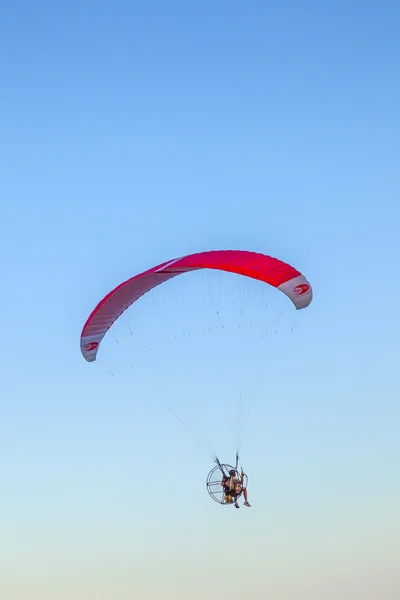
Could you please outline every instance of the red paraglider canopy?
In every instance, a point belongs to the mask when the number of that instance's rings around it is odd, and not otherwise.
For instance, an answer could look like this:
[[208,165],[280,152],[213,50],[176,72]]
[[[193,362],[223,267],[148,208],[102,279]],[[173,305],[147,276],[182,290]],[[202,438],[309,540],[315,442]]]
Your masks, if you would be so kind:
[[102,299],[86,321],[81,334],[81,350],[84,357],[88,362],[95,361],[100,342],[115,320],[131,305],[146,293],[162,283],[180,274],[199,269],[214,269],[238,274],[262,281],[278,289],[288,296],[298,310],[307,307],[312,299],[312,290],[311,286],[304,276],[293,267],[275,258],[255,252],[236,250],[215,250],[188,255],[161,264],[131,278],[119,285]]

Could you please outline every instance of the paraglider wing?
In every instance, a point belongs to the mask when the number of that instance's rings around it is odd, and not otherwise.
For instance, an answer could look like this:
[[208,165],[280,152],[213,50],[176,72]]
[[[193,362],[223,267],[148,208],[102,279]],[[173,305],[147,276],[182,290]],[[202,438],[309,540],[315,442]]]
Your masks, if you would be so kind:
[[86,321],[81,334],[81,351],[85,359],[89,362],[95,361],[101,340],[117,318],[131,305],[146,293],[162,283],[180,274],[200,269],[214,269],[238,274],[262,281],[278,289],[288,296],[298,310],[308,306],[312,299],[312,289],[310,284],[302,274],[293,267],[275,258],[262,254],[248,251],[236,250],[215,250],[188,255],[161,264],[133,277],[119,285],[101,300]]

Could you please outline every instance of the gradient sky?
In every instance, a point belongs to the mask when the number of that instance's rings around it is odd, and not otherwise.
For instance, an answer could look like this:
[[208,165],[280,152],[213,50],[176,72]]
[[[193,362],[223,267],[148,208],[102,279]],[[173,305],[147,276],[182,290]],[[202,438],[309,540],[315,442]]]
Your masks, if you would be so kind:
[[[357,600],[399,600],[400,478],[399,338],[400,180],[400,8],[398,2],[234,2],[14,1],[0,6],[0,233],[2,294],[0,462],[0,595],[3,600],[182,600],[217,599],[228,589],[231,600]],[[264,313],[261,287],[222,277],[217,280],[222,296],[215,296],[214,277],[205,274],[164,286],[139,305],[133,335],[121,328],[121,339],[144,366],[123,369],[111,334],[98,365],[88,365],[79,352],[79,337],[83,323],[99,299],[122,280],[157,263],[191,252],[215,248],[245,248],[277,256],[302,270],[315,288],[313,304],[295,315],[289,302]],[[254,408],[242,446],[243,465],[248,473],[251,509],[218,506],[207,496],[204,481],[212,463],[167,409],[170,405],[194,425],[208,412],[222,460],[233,460],[227,421],[239,393]],[[244,323],[257,327],[282,307],[284,326],[262,346],[244,345],[234,313],[249,289]],[[215,308],[223,305],[227,327],[220,339]],[[111,377],[107,356],[122,367]]]

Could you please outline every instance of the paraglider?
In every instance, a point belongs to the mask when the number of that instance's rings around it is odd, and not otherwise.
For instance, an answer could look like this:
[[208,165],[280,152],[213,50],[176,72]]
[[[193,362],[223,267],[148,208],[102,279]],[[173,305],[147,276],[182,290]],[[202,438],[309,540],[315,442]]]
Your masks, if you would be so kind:
[[[303,275],[292,266],[276,258],[259,253],[241,250],[216,250],[192,254],[164,262],[121,283],[100,301],[89,316],[81,332],[80,346],[83,357],[89,362],[96,361],[100,345],[104,337],[117,319],[133,304],[151,290],[163,283],[181,274],[204,269],[224,271],[261,281],[275,288],[287,296],[297,310],[305,309],[310,303],[313,295],[311,285]],[[209,472],[206,483],[208,492],[215,501],[222,505],[233,505],[239,509],[238,500],[243,494],[245,506],[250,507],[247,496],[247,475],[238,469],[238,454],[235,466],[220,463],[217,457],[215,457],[216,466]]]
[[238,274],[262,281],[278,289],[290,298],[297,310],[307,307],[312,299],[312,290],[311,286],[304,276],[293,267],[273,257],[249,251],[231,250],[222,250],[197,253],[168,261],[135,276],[119,285],[102,299],[90,315],[83,328],[81,335],[81,351],[85,359],[89,362],[95,361],[99,346],[103,338],[112,325],[122,314],[125,310],[145,294],[157,286],[180,274],[200,269],[214,269]]
[[247,486],[248,478],[242,469],[239,475],[238,466],[239,455],[236,455],[236,466],[234,467],[228,464],[221,464],[217,457],[215,457],[216,466],[209,472],[206,483],[208,493],[214,501],[222,505],[228,505],[232,504],[239,509],[238,499],[243,495],[245,501],[244,506],[248,507],[252,506],[248,503]]

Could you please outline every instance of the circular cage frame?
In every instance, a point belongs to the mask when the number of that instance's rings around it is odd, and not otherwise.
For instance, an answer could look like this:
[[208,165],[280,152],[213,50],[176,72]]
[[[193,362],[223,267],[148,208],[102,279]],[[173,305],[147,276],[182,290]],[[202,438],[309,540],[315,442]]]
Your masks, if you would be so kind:
[[[212,499],[220,505],[230,505],[234,503],[234,501],[228,503],[225,499],[226,494],[222,486],[221,487],[222,476],[230,477],[229,472],[230,470],[234,470],[237,477],[240,481],[241,476],[236,468],[231,465],[218,463],[208,474],[206,482],[207,490]],[[244,474],[241,493],[236,496],[236,501],[242,496],[244,487],[247,487],[248,478],[246,474]]]

